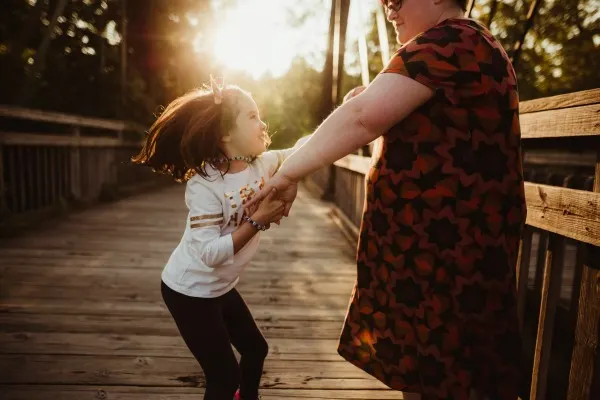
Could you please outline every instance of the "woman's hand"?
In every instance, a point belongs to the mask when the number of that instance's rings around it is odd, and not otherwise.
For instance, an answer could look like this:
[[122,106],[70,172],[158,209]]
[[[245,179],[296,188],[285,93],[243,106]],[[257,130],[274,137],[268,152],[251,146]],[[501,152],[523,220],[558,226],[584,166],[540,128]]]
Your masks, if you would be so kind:
[[[251,215],[252,220],[267,226],[274,222],[277,222],[281,219],[285,209],[285,202],[277,198],[277,189],[271,188],[265,193],[268,193],[262,202],[257,203],[252,200],[246,206],[247,210],[257,209]],[[266,187],[254,197],[256,198],[260,193],[265,191]]]
[[291,179],[280,172],[277,172],[265,185],[262,190],[255,194],[251,200],[247,203],[246,207],[251,207],[262,201],[266,201],[272,196],[274,192],[277,194],[277,200],[284,203],[283,215],[288,217],[293,201],[295,200],[297,193],[297,182]]

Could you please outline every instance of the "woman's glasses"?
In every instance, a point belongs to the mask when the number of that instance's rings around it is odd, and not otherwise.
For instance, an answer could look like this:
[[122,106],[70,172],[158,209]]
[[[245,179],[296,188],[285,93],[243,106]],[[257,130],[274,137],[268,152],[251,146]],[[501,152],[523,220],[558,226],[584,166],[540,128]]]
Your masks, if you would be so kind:
[[404,1],[402,0],[389,0],[384,3],[384,8],[388,11],[392,11],[396,12],[400,10],[402,6]]

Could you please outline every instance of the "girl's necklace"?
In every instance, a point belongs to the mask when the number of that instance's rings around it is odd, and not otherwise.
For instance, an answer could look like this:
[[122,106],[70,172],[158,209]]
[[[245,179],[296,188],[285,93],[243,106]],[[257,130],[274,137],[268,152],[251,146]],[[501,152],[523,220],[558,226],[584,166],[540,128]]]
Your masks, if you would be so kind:
[[225,163],[231,161],[244,161],[248,163],[250,163],[254,161],[255,157],[249,156],[236,156],[234,157],[229,158],[223,157],[225,158],[220,158],[208,159],[207,161],[214,164],[220,164]]

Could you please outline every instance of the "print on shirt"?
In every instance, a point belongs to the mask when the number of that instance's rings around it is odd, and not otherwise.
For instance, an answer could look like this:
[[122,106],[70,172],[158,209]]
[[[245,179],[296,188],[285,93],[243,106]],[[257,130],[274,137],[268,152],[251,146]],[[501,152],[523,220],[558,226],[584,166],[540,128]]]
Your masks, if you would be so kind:
[[[264,187],[265,183],[264,176],[260,179],[243,186],[237,190],[224,193],[225,202],[224,207],[230,209],[230,217],[227,226],[239,226],[242,221],[242,217],[245,216],[245,210],[244,205],[248,203],[256,193]],[[244,214],[240,214],[241,211]]]

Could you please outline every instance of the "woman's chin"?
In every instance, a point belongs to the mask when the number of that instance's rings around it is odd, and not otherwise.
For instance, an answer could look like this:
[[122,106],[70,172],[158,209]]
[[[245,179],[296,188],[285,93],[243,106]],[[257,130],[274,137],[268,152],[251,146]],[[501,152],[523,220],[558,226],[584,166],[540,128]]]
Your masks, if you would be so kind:
[[396,32],[396,41],[398,44],[402,44],[402,37],[401,37],[399,32],[397,30]]
[[398,31],[396,34],[396,40],[399,45],[401,45],[406,42],[406,37],[405,39],[403,34],[402,36]]

